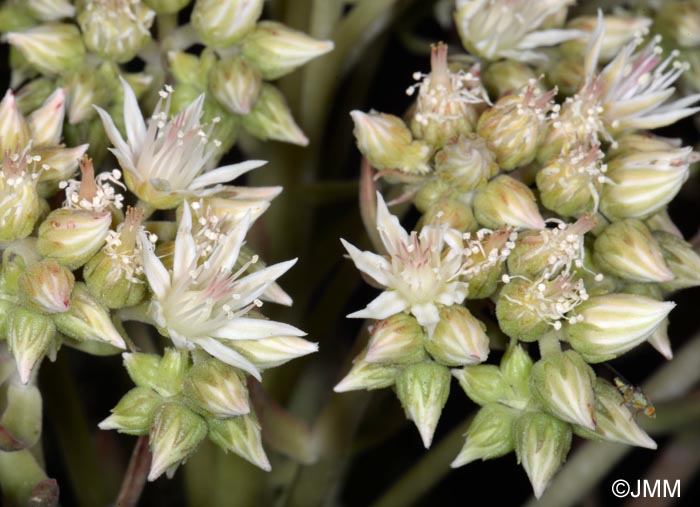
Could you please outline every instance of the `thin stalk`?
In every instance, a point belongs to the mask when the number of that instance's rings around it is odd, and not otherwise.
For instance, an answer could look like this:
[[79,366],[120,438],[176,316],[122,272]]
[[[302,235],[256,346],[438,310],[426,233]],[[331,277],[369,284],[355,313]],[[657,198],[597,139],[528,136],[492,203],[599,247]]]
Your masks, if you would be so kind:
[[120,507],[136,507],[144,488],[149,470],[151,461],[151,453],[148,444],[148,436],[140,436],[137,440],[125,475],[117,498],[116,505]]

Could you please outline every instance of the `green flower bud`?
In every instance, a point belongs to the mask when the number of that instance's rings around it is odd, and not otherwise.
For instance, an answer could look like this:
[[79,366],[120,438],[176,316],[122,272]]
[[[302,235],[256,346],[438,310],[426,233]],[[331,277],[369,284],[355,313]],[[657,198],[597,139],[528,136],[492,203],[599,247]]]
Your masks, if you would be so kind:
[[111,415],[98,424],[98,427],[103,430],[109,430],[114,429],[122,433],[133,435],[143,435],[148,434],[153,420],[154,414],[157,408],[163,401],[161,397],[151,389],[144,387],[136,387],[127,392],[120,400],[116,406],[111,410]]
[[667,209],[663,209],[663,210],[653,215],[644,221],[651,232],[661,231],[669,233],[683,239],[683,234],[673,222],[668,213]]
[[532,68],[521,62],[514,60],[507,59],[493,63],[490,63],[482,73],[482,79],[484,84],[491,96],[500,98],[504,96],[515,92],[528,85],[529,82],[535,81],[537,87],[537,91],[541,94],[546,92],[541,83],[537,80],[537,76]]
[[427,338],[425,342],[426,351],[438,362],[447,366],[460,366],[476,364],[483,362],[487,359],[489,352],[489,339],[485,332],[486,326],[472,315],[467,309],[460,305],[453,305],[449,307],[440,307],[440,319],[431,338]]
[[150,28],[155,18],[155,12],[140,2],[115,2],[111,0],[87,0],[77,19],[83,34],[83,39],[88,49],[104,59],[124,63],[134,58],[136,54],[150,39]]
[[262,77],[259,69],[243,56],[236,56],[223,59],[213,66],[209,74],[209,89],[215,98],[231,113],[243,115],[249,115],[260,95],[262,87]]
[[56,327],[51,317],[37,313],[27,309],[18,307],[8,316],[7,327],[7,337],[8,347],[15,359],[22,384],[27,384],[33,371],[40,363],[49,350],[56,335]]
[[670,361],[673,357],[673,353],[668,333],[669,320],[666,317],[662,322],[652,333],[647,339],[648,343],[666,359]]
[[247,414],[251,411],[245,380],[234,368],[215,359],[210,359],[194,365],[190,370],[184,382],[183,391],[186,397],[199,408],[205,411],[205,415],[210,414],[218,418],[222,418]]
[[70,337],[80,341],[91,340],[105,342],[122,349],[127,348],[124,340],[112,321],[108,310],[91,295],[84,283],[79,282],[74,285],[69,308],[66,312],[55,314],[53,318],[59,331]]
[[561,420],[582,426],[593,430],[596,426],[594,411],[594,393],[593,386],[596,375],[577,352],[571,350],[546,356],[534,364],[531,372],[530,383],[531,390],[540,402],[546,411]]
[[518,344],[517,340],[512,340],[501,359],[500,370],[504,379],[520,399],[528,399],[530,396],[529,382],[530,374],[533,364],[533,360],[525,350]]
[[505,170],[511,170],[532,162],[535,158],[543,130],[546,114],[552,106],[551,100],[556,92],[539,93],[537,80],[532,80],[515,95],[509,95],[499,99],[493,107],[487,110],[480,116],[477,126],[477,133],[486,140],[497,158],[499,166]]
[[475,217],[482,226],[492,228],[498,228],[506,226],[527,229],[540,229],[546,226],[540,213],[533,193],[524,183],[505,175],[501,175],[492,180],[477,192],[473,204]]
[[67,0],[26,0],[24,3],[33,16],[42,21],[56,21],[65,18],[74,17],[75,9],[71,2]]
[[[512,399],[512,392],[507,382],[499,368],[494,365],[482,365],[468,366],[461,369],[452,369],[452,375],[459,381],[460,385],[471,400],[478,404],[483,406],[492,403],[501,403]],[[513,406],[509,403],[504,403],[510,406]]]
[[417,226],[419,230],[426,225],[440,225],[445,224],[450,228],[462,231],[472,231],[477,229],[478,225],[471,210],[471,207],[456,199],[446,198],[429,207],[422,216]]
[[402,369],[392,365],[369,363],[364,360],[366,351],[356,357],[353,361],[353,365],[348,373],[334,388],[334,392],[344,392],[358,390],[370,390],[379,389],[391,386],[395,384],[397,376]]
[[153,422],[149,435],[150,446],[153,454],[148,480],[153,482],[168,469],[187,459],[196,449],[207,434],[207,425],[204,419],[177,402],[168,402],[157,408],[153,417]]
[[306,340],[302,338],[290,336],[282,336],[255,340],[240,340],[229,342],[227,345],[237,351],[257,367],[261,371],[281,365],[291,360],[318,351],[318,344]]
[[425,448],[430,448],[434,432],[449,394],[450,384],[450,369],[432,362],[411,365],[404,368],[396,378],[396,389],[397,395],[406,413],[407,418],[414,422],[421,436]]
[[484,139],[473,135],[469,136],[460,136],[455,142],[448,144],[435,155],[434,163],[436,176],[445,182],[453,192],[463,193],[480,188],[486,184],[488,180],[495,176],[499,170],[494,153],[490,151]]
[[453,469],[462,466],[479,459],[483,461],[503,456],[513,451],[515,445],[513,428],[517,417],[517,411],[499,404],[487,404],[479,410],[470,425],[465,435],[466,441],[460,452],[450,465]]
[[18,2],[4,2],[0,7],[0,32],[3,33],[14,31],[22,30],[36,25],[36,19],[29,10],[25,6]]
[[375,169],[397,169],[404,172],[421,174],[431,172],[428,163],[431,149],[421,141],[414,141],[410,131],[401,119],[395,116],[372,111],[368,114],[355,110],[350,113],[355,125],[354,133],[358,148]]
[[550,330],[550,324],[539,309],[546,304],[544,292],[539,290],[538,283],[534,283],[526,279],[519,278],[511,280],[504,285],[499,295],[496,305],[496,314],[500,328],[508,336],[522,341],[531,342],[535,341]]
[[68,121],[72,124],[79,123],[96,117],[96,112],[92,105],[97,105],[103,107],[107,106],[108,96],[108,86],[103,76],[98,72],[93,69],[87,67],[83,67],[75,72],[65,76],[65,86],[68,99]]
[[[640,17],[616,16],[607,14],[603,18],[604,31],[599,51],[599,62],[604,63],[609,62],[621,51],[624,46],[634,39],[637,34],[646,32],[652,21],[648,18]],[[567,29],[577,30],[588,32],[589,36],[564,42],[560,47],[561,51],[566,55],[583,59],[586,54],[590,38],[595,31],[599,21],[598,16],[580,16],[572,19],[566,24]]]
[[[20,112],[26,114],[41,107],[52,93],[56,91],[57,86],[53,79],[46,77],[40,77],[30,81],[22,86],[15,94],[16,105]],[[5,113],[0,113],[0,122],[1,120]],[[6,137],[12,133],[7,131]]]
[[673,280],[662,284],[662,289],[670,291],[693,287],[700,285],[700,257],[694,250],[692,246],[681,238],[673,234],[662,231],[657,231],[652,234],[659,246],[667,263],[675,277]]
[[418,88],[418,96],[413,110],[410,115],[410,127],[416,139],[422,140],[434,148],[442,147],[462,135],[473,132],[480,113],[488,99],[479,79],[478,66],[466,72],[460,69],[454,72],[448,67],[447,57],[448,49],[446,44],[440,43],[432,46],[431,57],[431,71],[429,75],[413,74],[420,82],[408,88],[407,93],[411,96]]
[[30,266],[18,279],[20,300],[30,309],[42,313],[52,314],[65,312],[69,309],[71,294],[75,279],[71,272],[52,260],[45,260]]
[[80,32],[77,27],[71,24],[53,23],[47,23],[29,29],[23,32],[9,32],[6,37],[8,42],[19,50],[24,57],[40,72],[47,75],[61,75],[79,67],[83,63],[85,56],[85,49]]
[[654,29],[666,37],[670,38],[671,44],[675,47],[688,48],[694,48],[700,46],[700,6],[697,2],[691,1],[672,1],[670,2],[664,2],[656,13],[654,21]]
[[41,209],[36,187],[36,177],[34,172],[28,169],[28,165],[35,165],[38,159],[24,152],[20,156],[15,152],[12,156],[9,150],[5,152],[0,173],[0,241],[9,242],[24,238],[31,233],[39,216]]
[[182,391],[189,364],[188,352],[166,347],[163,357],[154,354],[138,353],[126,353],[122,355],[125,367],[131,379],[137,386],[150,388],[164,397],[170,397],[178,395]]
[[663,255],[663,251],[646,226],[638,220],[629,219],[612,223],[599,235],[594,244],[594,259],[597,265],[607,272],[628,280],[643,282],[667,282],[674,279],[674,274],[665,261]]
[[604,186],[601,196],[600,207],[602,213],[611,220],[630,218],[646,218],[663,209],[675,196],[688,177],[693,148],[688,147],[661,151],[649,151],[624,155],[615,157],[608,162],[608,176],[613,183]]
[[265,471],[271,471],[271,466],[263,448],[261,438],[261,429],[256,417],[252,414],[224,419],[211,418],[207,420],[210,440],[226,452],[231,451]]
[[629,294],[610,294],[590,298],[575,310],[576,319],[571,321],[566,325],[565,330],[570,345],[581,354],[588,363],[595,363],[610,360],[630,350],[649,338],[676,305],[672,302],[662,302],[641,296]]
[[262,12],[265,0],[196,0],[191,17],[192,24],[204,44],[216,48],[223,48],[238,42],[255,28],[256,23]]
[[608,167],[601,162],[604,156],[597,141],[588,140],[565,151],[545,164],[536,176],[536,183],[543,206],[563,216],[579,217],[587,213],[595,212],[600,199],[599,195],[604,183],[610,181],[605,175]]
[[3,134],[0,137],[0,148],[2,151],[0,155],[4,156],[8,150],[15,152],[17,148],[22,149],[25,147],[31,138],[29,126],[25,118],[18,108],[18,97],[16,97],[12,90],[8,89],[0,103],[0,130]]
[[112,214],[108,212],[97,212],[62,208],[52,211],[39,227],[37,247],[40,253],[47,257],[52,258],[72,270],[81,266],[100,250],[103,246],[112,222]]
[[[167,54],[170,70],[178,84],[178,88],[183,85],[189,85],[197,89],[193,94],[193,98],[196,98],[199,90],[206,88],[208,77],[208,73],[212,69],[206,68],[209,60],[192,54],[179,51],[171,51]],[[172,110],[181,110],[184,108],[178,107]],[[211,64],[213,68],[215,61],[215,55],[214,60]],[[188,105],[185,102],[184,106]]]
[[571,446],[572,432],[569,425],[545,413],[533,412],[527,412],[517,419],[514,426],[516,455],[519,463],[523,466],[533,487],[535,498],[540,497],[553,477],[565,460]]
[[308,139],[294,120],[284,97],[277,88],[269,84],[263,84],[260,95],[254,107],[250,113],[242,118],[242,126],[248,133],[261,140],[275,140],[303,146],[308,145]]
[[334,46],[333,42],[317,40],[300,31],[294,30],[280,23],[269,21],[261,21],[256,26],[255,30],[248,34],[242,44],[242,53],[244,57],[256,65],[262,73],[263,80],[275,80],[291,72],[311,60],[332,50]]
[[606,152],[609,157],[619,157],[637,153],[658,152],[665,152],[672,151],[681,147],[681,139],[668,138],[656,135],[646,131],[637,132],[633,131],[624,133],[617,137],[614,144],[610,146]]
[[632,414],[626,405],[624,400],[618,389],[605,380],[598,378],[595,384],[595,395],[596,399],[595,410],[597,424],[595,431],[577,426],[573,427],[575,433],[581,437],[596,440],[604,440],[642,447],[650,449],[656,449],[657,445],[636,423]]
[[159,14],[173,14],[179,11],[183,8],[190,3],[191,0],[143,0],[144,2]]
[[572,96],[577,92],[584,76],[584,60],[579,57],[568,57],[566,56],[555,60],[549,64],[545,77],[549,85],[556,87],[563,96]]
[[440,204],[441,201],[448,198],[448,196],[451,192],[450,186],[440,178],[428,178],[426,177],[423,184],[416,194],[414,200],[414,204],[421,213],[426,213],[430,208]]
[[370,338],[363,360],[369,363],[410,364],[419,362],[425,359],[425,352],[423,348],[423,341],[426,337],[425,331],[412,315],[399,313],[373,325],[370,330]]

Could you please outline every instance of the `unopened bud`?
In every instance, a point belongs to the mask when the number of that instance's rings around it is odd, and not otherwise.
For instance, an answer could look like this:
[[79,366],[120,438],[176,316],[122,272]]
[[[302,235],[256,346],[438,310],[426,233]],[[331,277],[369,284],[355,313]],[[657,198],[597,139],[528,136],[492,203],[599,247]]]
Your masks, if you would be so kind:
[[21,150],[27,145],[31,137],[29,126],[24,116],[20,111],[18,107],[18,97],[16,97],[12,90],[8,89],[0,103],[0,132],[2,132],[2,136],[0,136],[0,156],[4,156],[8,150],[14,152],[19,148]]
[[680,230],[675,224],[669,215],[667,209],[664,209],[645,220],[645,224],[649,229],[653,233],[657,231],[662,231],[676,236],[682,239],[683,235]]
[[42,21],[56,21],[65,18],[74,17],[75,9],[71,2],[67,0],[26,0],[24,3],[33,16]]
[[487,359],[489,352],[489,339],[485,332],[486,328],[484,324],[473,316],[466,308],[460,305],[451,305],[453,306],[440,308],[440,319],[431,338],[426,340],[425,345],[427,352],[438,362],[447,366],[460,366],[476,364],[483,362]]
[[163,399],[151,389],[143,387],[137,387],[132,389],[125,394],[111,411],[111,415],[98,424],[98,427],[103,430],[107,430],[114,429],[122,433],[133,435],[144,435],[149,432],[155,411],[159,404],[163,402]]
[[448,144],[434,156],[435,170],[437,177],[446,183],[452,191],[463,193],[480,188],[499,172],[495,154],[489,149],[485,140],[475,135],[460,136],[455,142]]
[[397,377],[396,384],[397,395],[406,413],[408,419],[413,421],[418,429],[425,447],[429,448],[432,442],[433,435],[449,393],[451,376],[449,368],[430,362],[406,366]]
[[71,295],[75,279],[70,271],[53,260],[44,260],[30,266],[19,278],[20,297],[23,303],[33,310],[43,313],[51,314],[64,312],[69,309]]
[[182,351],[172,348],[166,348],[162,357],[154,354],[138,353],[123,353],[124,365],[130,377],[137,386],[146,387],[154,390],[164,397],[172,397],[181,393],[189,366],[189,356],[187,351]]
[[552,62],[548,67],[546,75],[547,82],[552,86],[556,86],[560,93],[566,96],[572,96],[577,92],[584,77],[585,72],[583,59],[579,57],[563,57]]
[[410,364],[422,361],[425,357],[425,352],[423,348],[423,341],[426,335],[422,327],[413,316],[403,313],[400,313],[374,324],[370,330],[371,335],[363,361],[371,363],[406,364]]
[[506,175],[501,175],[492,180],[476,194],[473,204],[475,217],[482,226],[494,229],[509,226],[525,229],[541,229],[546,225],[539,211],[533,192],[523,183]]
[[214,65],[209,74],[209,89],[217,100],[221,104],[231,113],[242,115],[248,115],[256,104],[262,88],[262,77],[259,69],[247,59],[241,56],[236,56],[223,59]]
[[530,396],[529,380],[533,362],[530,356],[516,340],[511,340],[500,362],[500,370],[504,379],[514,391],[517,397],[523,400],[527,400]]
[[303,146],[308,145],[308,139],[304,134],[293,118],[290,110],[282,93],[275,86],[268,84],[263,84],[260,95],[254,107],[250,113],[242,118],[242,125],[245,130],[255,137],[261,140],[275,140]]
[[262,12],[265,0],[196,0],[191,17],[192,24],[204,44],[216,48],[223,48],[238,42],[255,28],[256,23]]
[[72,270],[82,266],[103,246],[112,221],[112,214],[108,212],[94,212],[62,208],[52,211],[39,228],[37,248],[42,255],[52,258]]
[[478,404],[483,406],[492,403],[498,403],[509,398],[510,393],[508,385],[502,373],[498,367],[494,365],[489,365],[481,364],[452,370],[452,375],[459,381],[460,385],[471,400]]
[[248,392],[243,379],[234,368],[215,359],[210,359],[194,365],[190,370],[184,383],[183,392],[188,399],[207,414],[220,418],[242,415],[250,412],[250,406],[248,398]]
[[160,406],[155,412],[149,435],[150,446],[153,454],[148,480],[153,481],[171,467],[187,459],[196,449],[200,443],[207,435],[207,425],[204,419],[177,402],[168,402]]
[[257,24],[255,30],[247,35],[242,45],[242,55],[253,63],[261,70],[263,78],[267,80],[275,80],[291,72],[311,60],[332,50],[334,46],[333,41],[324,41],[315,39],[302,32],[290,28],[278,22],[262,21]]
[[692,1],[674,1],[672,2],[664,2],[656,13],[654,21],[654,29],[671,40],[671,44],[675,47],[688,48],[695,48],[700,46],[700,5]]
[[100,74],[91,69],[85,67],[65,77],[65,84],[68,101],[68,121],[72,124],[76,124],[95,117],[96,112],[92,105],[105,107],[108,99],[107,84]]
[[501,404],[487,404],[479,410],[472,421],[466,433],[466,441],[459,454],[453,461],[450,466],[455,468],[465,465],[478,459],[487,460],[503,456],[513,451],[515,443],[513,431],[518,412]]
[[15,153],[11,156],[9,150],[5,152],[0,173],[0,241],[9,242],[24,238],[32,232],[41,212],[41,208],[36,186],[37,182],[35,173],[28,168],[28,164],[34,165],[36,161],[33,156],[24,152],[20,154]]
[[27,384],[34,370],[40,363],[49,350],[56,335],[56,327],[51,317],[24,308],[18,307],[9,315],[7,326],[7,337],[8,347],[15,359],[22,384]]
[[499,295],[496,305],[496,314],[500,328],[507,336],[526,342],[532,342],[537,340],[550,329],[550,324],[539,309],[546,305],[548,310],[551,305],[545,299],[544,291],[539,290],[541,284],[535,283],[523,278],[515,278],[504,285]]
[[79,282],[74,285],[69,309],[65,312],[54,315],[54,320],[59,331],[70,337],[80,341],[91,340],[105,342],[122,349],[127,348],[124,340],[112,321],[108,310],[91,295],[84,283]]
[[[621,51],[623,47],[631,41],[640,33],[645,33],[652,22],[650,18],[640,17],[625,17],[606,14],[603,18],[604,30],[600,46],[599,61],[603,63],[610,61]],[[581,16],[571,19],[567,24],[567,28],[587,33],[587,37],[564,42],[561,46],[561,50],[564,54],[582,59],[586,53],[590,38],[594,33],[600,19],[596,16]]]
[[594,246],[594,260],[600,268],[614,275],[631,281],[648,282],[667,282],[674,279],[674,274],[665,261],[663,255],[663,251],[648,229],[642,222],[632,219],[611,223],[596,239]]
[[255,340],[237,340],[229,345],[237,351],[252,363],[261,371],[281,365],[291,360],[316,352],[318,349],[318,344],[299,337],[291,336],[282,336]]
[[436,203],[428,208],[422,216],[417,226],[418,230],[427,225],[446,225],[450,228],[460,231],[473,231],[477,229],[478,225],[474,217],[470,206],[456,199],[449,198],[445,198]]
[[80,32],[75,25],[60,23],[47,23],[29,29],[23,32],[12,32],[7,34],[7,41],[18,49],[27,60],[43,74],[52,75],[62,75],[78,67],[83,63],[85,56],[85,49]]
[[379,389],[391,386],[395,384],[397,376],[401,370],[399,367],[384,364],[370,363],[364,361],[364,352],[354,359],[352,368],[348,373],[334,388],[334,392],[344,392],[358,390],[370,390]]
[[594,363],[610,360],[632,349],[647,339],[663,321],[675,306],[674,302],[662,302],[642,296],[630,294],[609,294],[590,298],[576,309],[577,320],[568,324],[565,329],[569,344],[582,355],[587,362]]
[[425,178],[422,185],[416,194],[414,200],[414,204],[421,213],[426,213],[430,208],[435,206],[445,199],[449,198],[449,194],[451,193],[451,188],[443,179],[434,177],[432,178]]
[[507,59],[493,63],[490,63],[482,73],[482,79],[491,96],[499,98],[512,93],[516,92],[531,81],[535,80],[539,93],[547,92],[537,78],[537,76],[531,67],[519,61]]
[[222,419],[211,418],[207,420],[209,428],[209,439],[226,452],[231,451],[249,462],[265,471],[271,471],[271,466],[262,445],[261,427],[253,413],[241,416]]
[[681,238],[673,234],[662,231],[657,231],[652,234],[661,249],[663,256],[674,275],[674,279],[662,284],[662,288],[670,291],[693,287],[700,285],[700,257],[695,251],[692,246]]
[[159,14],[173,14],[179,11],[187,5],[189,4],[191,0],[144,0],[144,2]]
[[582,426],[594,430],[596,425],[594,414],[594,393],[593,386],[595,379],[595,374],[592,369],[577,352],[570,350],[546,356],[534,364],[531,372],[530,383],[531,389],[547,412],[561,420]]
[[516,457],[525,470],[533,488],[535,497],[540,498],[552,478],[564,462],[571,446],[572,434],[570,425],[544,413],[538,412],[526,412],[518,418],[514,426]]
[[652,449],[656,449],[657,445],[636,423],[633,415],[625,404],[625,400],[616,387],[604,380],[599,378],[595,385],[595,395],[596,399],[595,410],[597,426],[594,431],[574,425],[574,432],[581,437],[597,440],[603,440]]
[[421,174],[431,171],[428,162],[430,154],[430,149],[424,142],[412,140],[412,134],[401,119],[395,116],[376,112],[365,113],[355,110],[350,113],[355,125],[354,133],[358,148],[375,169],[397,169],[404,172]]

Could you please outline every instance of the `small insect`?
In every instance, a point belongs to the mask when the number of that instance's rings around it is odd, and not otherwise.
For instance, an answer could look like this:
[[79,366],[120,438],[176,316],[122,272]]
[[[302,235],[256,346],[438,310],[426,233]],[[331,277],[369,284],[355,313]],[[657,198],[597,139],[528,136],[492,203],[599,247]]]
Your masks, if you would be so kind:
[[632,410],[634,416],[641,412],[642,412],[648,417],[655,418],[655,407],[640,387],[632,385],[621,377],[615,377],[613,381],[616,387],[623,397],[623,402],[628,408]]

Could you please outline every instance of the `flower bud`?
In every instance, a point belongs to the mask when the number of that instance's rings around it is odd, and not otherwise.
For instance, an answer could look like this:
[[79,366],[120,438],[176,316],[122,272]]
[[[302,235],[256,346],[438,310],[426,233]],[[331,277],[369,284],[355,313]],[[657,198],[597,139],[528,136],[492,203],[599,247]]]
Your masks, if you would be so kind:
[[477,133],[487,141],[492,150],[496,155],[499,166],[503,169],[508,171],[532,162],[535,158],[543,130],[546,115],[552,105],[552,98],[556,92],[539,93],[536,79],[531,81],[521,89],[517,95],[509,95],[499,99],[493,107],[487,110],[480,116],[477,126]]
[[207,435],[207,425],[204,419],[177,402],[167,402],[156,409],[149,435],[150,448],[153,454],[148,480],[153,481],[171,467],[187,459],[196,449],[200,443]]
[[673,353],[672,348],[668,334],[668,329],[669,321],[667,317],[652,333],[647,340],[650,345],[662,355],[665,359],[670,360],[673,358]]
[[67,0],[26,0],[24,3],[26,7],[37,20],[44,21],[56,21],[65,18],[74,17],[75,9],[71,2]]
[[399,367],[384,364],[370,363],[364,360],[366,349],[353,360],[353,366],[346,376],[334,387],[334,392],[344,392],[356,390],[371,390],[384,388],[394,385],[397,376],[400,371]]
[[[623,47],[634,39],[637,34],[646,33],[653,20],[643,17],[629,17],[606,15],[603,18],[603,33],[599,51],[599,62],[604,63],[610,61],[621,51]],[[593,35],[599,22],[599,17],[591,15],[592,16],[582,16],[571,19],[567,24],[567,28],[577,30],[588,34],[585,37],[564,42],[560,47],[561,51],[566,55],[582,59],[586,54],[590,39]]]
[[207,420],[209,431],[209,439],[226,452],[231,451],[249,462],[265,471],[271,471],[271,466],[263,448],[261,438],[261,429],[256,417],[252,414],[222,419],[211,418]]
[[578,90],[581,83],[585,77],[584,60],[579,57],[564,56],[555,60],[549,64],[545,78],[550,85],[556,87],[561,95],[568,96],[574,96]]
[[662,302],[641,296],[629,294],[610,294],[591,298],[576,309],[576,320],[571,320],[565,329],[569,344],[581,354],[588,363],[595,363],[610,360],[632,349],[648,338],[668,315],[676,304],[672,302]]
[[490,63],[482,73],[482,78],[484,85],[492,96],[499,98],[518,91],[532,81],[535,81],[539,93],[547,92],[537,78],[537,76],[531,67],[519,61],[507,59],[499,61],[494,63]]
[[[178,84],[178,88],[183,85],[188,85],[198,89],[193,91],[192,100],[196,99],[201,89],[207,87],[208,74],[216,63],[216,56],[209,53],[205,49],[201,56],[198,56],[180,51],[169,51],[167,55],[170,71]],[[173,107],[173,110],[182,110],[187,106],[188,102],[184,103],[183,107]]]
[[474,217],[470,207],[461,201],[450,198],[446,198],[429,207],[421,217],[417,226],[418,230],[427,225],[446,225],[450,228],[460,231],[472,231],[477,229],[478,225]]
[[250,412],[250,407],[245,380],[237,373],[236,369],[215,359],[210,359],[194,365],[190,370],[184,382],[183,391],[186,397],[199,408],[203,410],[205,416],[210,414],[215,417],[222,418],[246,414]]
[[127,348],[124,340],[112,321],[108,310],[91,295],[84,283],[79,282],[74,285],[69,309],[65,312],[54,315],[54,320],[59,331],[70,337],[80,341],[91,340],[105,342],[122,349]]
[[315,39],[302,32],[290,28],[278,22],[262,21],[256,25],[255,30],[248,34],[242,44],[242,55],[259,68],[264,80],[275,80],[291,72],[311,60],[332,50],[334,46],[333,42],[328,40],[324,41]]
[[32,139],[32,146],[39,148],[47,146],[56,146],[60,144],[62,128],[65,114],[65,92],[62,88],[58,88],[46,99],[40,107],[30,114],[27,118]]
[[0,173],[0,241],[9,242],[24,238],[31,233],[39,216],[41,209],[36,187],[36,173],[28,169],[28,164],[36,164],[36,158],[24,152],[20,154],[15,153],[11,155],[9,150],[5,152]]
[[191,16],[191,23],[204,44],[216,48],[223,48],[238,42],[255,28],[256,23],[262,12],[265,0],[196,0]]
[[441,43],[432,46],[431,57],[431,72],[427,76],[416,72],[413,77],[421,81],[407,89],[407,94],[412,95],[418,87],[418,96],[409,122],[411,130],[416,139],[422,140],[434,148],[442,147],[462,135],[473,132],[482,106],[489,100],[479,81],[479,68],[477,64],[466,72],[460,69],[454,72],[448,67],[447,56],[448,50],[447,45]]
[[467,298],[472,299],[480,299],[489,297],[493,295],[502,276],[505,261],[515,246],[514,242],[518,234],[510,227],[497,230],[481,229],[474,233],[468,232],[463,235],[464,242],[462,276],[469,284]]
[[420,433],[425,448],[430,448],[434,432],[449,394],[451,376],[449,368],[430,362],[408,365],[398,375],[396,381],[396,393],[406,413],[407,418],[414,422]]
[[0,103],[0,132],[2,132],[2,136],[0,136],[0,156],[4,156],[9,149],[13,153],[19,148],[21,150],[27,145],[31,138],[31,136],[28,123],[18,108],[18,99],[10,88],[8,89]]
[[511,340],[500,362],[500,370],[505,380],[508,384],[517,394],[521,399],[526,399],[530,397],[529,384],[530,372],[533,365],[533,360],[523,348],[516,340]]
[[370,338],[363,360],[369,363],[410,364],[419,362],[425,359],[425,352],[423,348],[423,341],[426,337],[425,331],[412,315],[399,313],[373,325],[370,329]]
[[30,266],[18,279],[20,299],[28,308],[41,313],[51,314],[64,312],[69,309],[71,295],[75,279],[71,272],[53,260],[44,260]]
[[97,105],[103,107],[107,106],[108,96],[108,87],[106,82],[101,74],[88,67],[84,67],[71,74],[65,76],[65,85],[68,102],[68,121],[72,124],[76,124],[90,119],[96,117],[96,112],[92,105]]
[[256,340],[239,340],[229,343],[229,346],[237,351],[256,366],[261,371],[278,366],[291,360],[318,351],[318,344],[298,337],[290,336],[281,336]]
[[633,416],[618,389],[605,380],[598,378],[595,384],[595,394],[596,398],[595,409],[597,425],[594,431],[574,425],[574,432],[581,437],[596,440],[603,440],[652,449],[656,449],[657,445],[636,423]]
[[189,364],[189,356],[187,351],[182,351],[172,348],[166,348],[162,357],[154,354],[138,353],[126,353],[122,355],[125,367],[131,379],[137,386],[150,388],[164,397],[173,397],[181,393]]
[[664,209],[645,220],[645,223],[651,232],[661,231],[669,233],[683,239],[683,234],[673,222],[668,213],[668,209]]
[[573,146],[545,164],[538,172],[536,176],[536,182],[543,206],[562,216],[580,217],[586,213],[596,212],[600,198],[601,189],[609,180],[605,175],[607,167],[602,161],[604,155],[597,140],[589,139],[583,143]]
[[475,217],[482,226],[492,228],[498,228],[508,226],[525,229],[540,229],[546,226],[540,213],[533,193],[524,183],[505,175],[501,175],[492,180],[476,194],[473,204]]
[[241,56],[236,56],[223,59],[214,65],[209,74],[209,89],[215,98],[231,113],[243,115],[250,114],[260,95],[262,87],[262,77],[259,69],[247,59]]
[[614,144],[610,146],[606,153],[609,157],[620,157],[636,153],[659,152],[668,152],[682,147],[682,139],[662,137],[646,131],[630,131],[616,137]]
[[476,364],[483,362],[487,359],[489,352],[489,339],[485,332],[486,326],[472,315],[466,308],[460,305],[453,305],[449,307],[441,307],[439,311],[440,319],[431,338],[425,340],[426,351],[438,362],[447,366],[460,366]]
[[125,394],[111,411],[111,415],[98,424],[98,427],[103,430],[115,429],[121,433],[132,435],[143,435],[148,434],[156,408],[163,402],[163,399],[151,389],[143,387],[137,387],[132,389]]
[[477,412],[466,433],[466,441],[459,454],[452,462],[450,466],[456,468],[465,465],[478,459],[487,460],[503,456],[514,450],[514,424],[517,418],[517,411],[499,404],[493,403],[483,407]]
[[452,375],[458,380],[461,386],[469,398],[476,403],[483,406],[492,403],[500,403],[512,398],[510,388],[499,368],[494,365],[490,365],[480,364],[481,365],[467,366],[461,369],[455,369],[451,370]]
[[248,133],[261,140],[275,140],[303,146],[308,145],[308,139],[294,120],[284,97],[280,91],[272,85],[264,83],[262,87],[260,96],[251,112],[242,118],[242,126]]
[[95,212],[63,208],[52,211],[39,228],[37,246],[40,253],[47,257],[55,259],[60,263],[72,270],[82,266],[103,246],[112,221],[112,214],[108,212]]
[[448,144],[436,154],[434,160],[436,176],[447,184],[452,191],[462,193],[477,189],[483,186],[499,172],[494,153],[490,151],[485,140],[474,135],[460,136],[455,142]]
[[26,59],[43,74],[50,75],[62,75],[78,67],[83,63],[85,56],[85,49],[80,32],[77,27],[71,24],[55,23],[47,23],[29,29],[23,32],[9,32],[6,37],[8,42],[19,50]]
[[676,195],[688,177],[690,160],[694,157],[691,147],[670,150],[639,152],[615,157],[609,161],[607,175],[613,183],[604,187],[601,195],[600,208],[602,213],[611,220],[627,218],[646,218],[664,208]]
[[444,200],[450,198],[451,188],[442,178],[426,178],[423,179],[423,183],[419,190],[418,190],[414,199],[414,205],[421,213],[425,213],[433,207],[438,205]]
[[51,317],[37,313],[27,309],[18,307],[8,316],[7,329],[7,337],[8,347],[15,359],[22,384],[27,384],[33,371],[40,363],[49,350],[56,335],[56,327]]
[[375,112],[365,113],[355,110],[350,113],[355,125],[354,132],[358,148],[373,167],[380,170],[385,169],[396,169],[408,173],[416,173],[420,174],[430,172],[428,162],[430,155],[430,149],[424,142],[412,140],[411,133],[402,120],[396,116]]
[[664,2],[656,13],[654,21],[654,29],[666,37],[670,38],[672,46],[684,48],[695,48],[700,46],[700,5],[692,1],[672,1],[670,2]]
[[569,425],[547,414],[538,412],[526,412],[518,418],[514,425],[515,443],[515,450],[518,461],[524,468],[532,485],[535,497],[539,499],[552,478],[565,460],[571,446],[572,432]]
[[561,420],[582,426],[594,430],[596,425],[594,414],[594,393],[593,386],[595,379],[595,374],[592,369],[576,351],[569,351],[552,354],[544,357],[535,363],[531,371],[530,386],[533,393],[544,407],[546,411]]
[[111,0],[87,0],[78,16],[77,20],[83,34],[83,39],[88,49],[106,60],[112,60],[118,63],[124,63],[132,59],[136,54],[150,39],[150,28],[155,18],[155,12],[140,2],[115,2]]
[[190,3],[191,0],[143,0],[145,3],[159,14],[173,14],[179,11],[183,8]]
[[675,276],[673,280],[663,283],[662,288],[670,291],[693,287],[700,285],[700,257],[694,250],[692,246],[681,238],[673,234],[662,231],[654,231],[653,236],[659,246],[668,265]]
[[642,222],[632,219],[611,223],[596,239],[594,246],[594,260],[600,268],[616,276],[629,280],[643,282],[667,282],[674,279],[674,274],[665,261],[661,248],[648,229]]

